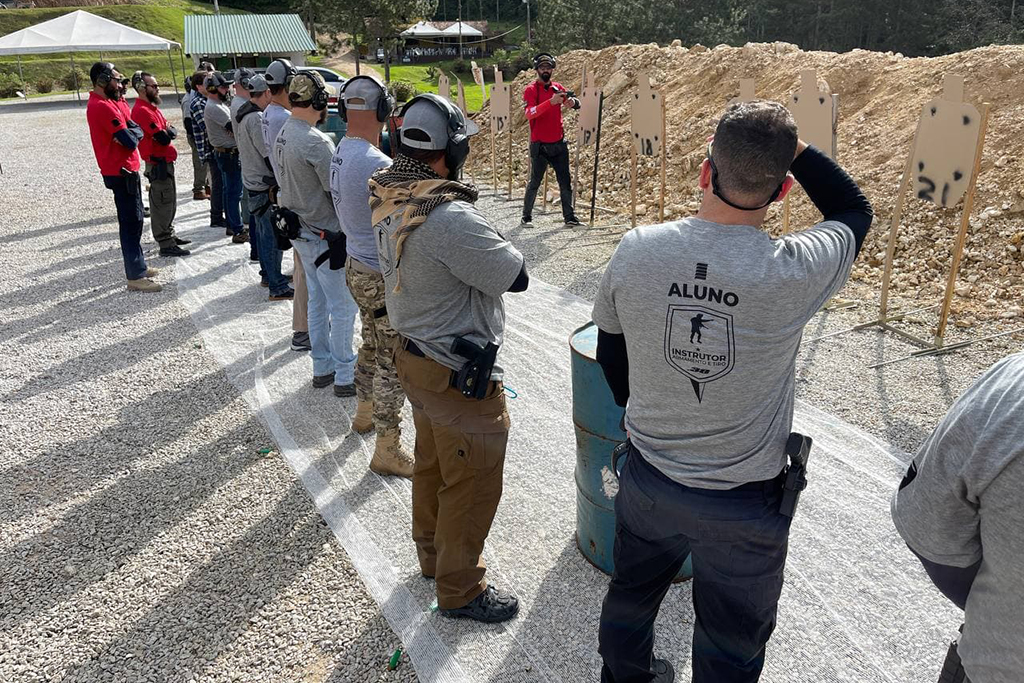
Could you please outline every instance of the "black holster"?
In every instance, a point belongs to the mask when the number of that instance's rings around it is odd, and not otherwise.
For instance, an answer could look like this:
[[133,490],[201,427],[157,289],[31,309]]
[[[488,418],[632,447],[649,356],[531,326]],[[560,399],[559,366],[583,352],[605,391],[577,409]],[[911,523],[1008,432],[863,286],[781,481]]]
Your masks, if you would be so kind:
[[806,472],[806,467],[813,440],[809,437],[793,432],[788,438],[785,451],[790,460],[790,464],[785,471],[785,478],[782,499],[780,503],[780,513],[785,516],[791,518],[795,515],[801,493],[807,487]]
[[328,242],[328,250],[319,256],[314,263],[317,268],[326,261],[329,261],[329,270],[338,270],[344,268],[347,256],[347,242],[345,234],[341,231],[335,232],[324,230],[320,236]]
[[141,183],[138,172],[129,170],[122,168],[120,171],[121,176],[125,181],[126,189],[129,195],[134,196],[140,194],[141,188]]
[[456,355],[468,360],[455,374],[455,387],[460,390],[465,397],[480,400],[486,398],[489,388],[493,368],[499,346],[489,342],[482,348],[463,337],[456,337],[452,343],[451,352]]
[[[956,640],[952,641],[947,652],[947,655],[940,673],[940,677],[937,683],[971,683],[968,679],[958,652],[959,637]],[[959,630],[962,634],[963,627],[962,625]]]
[[150,181],[161,181],[166,180],[170,177],[169,164],[165,158],[160,158],[152,157],[151,162],[152,168],[150,174]]

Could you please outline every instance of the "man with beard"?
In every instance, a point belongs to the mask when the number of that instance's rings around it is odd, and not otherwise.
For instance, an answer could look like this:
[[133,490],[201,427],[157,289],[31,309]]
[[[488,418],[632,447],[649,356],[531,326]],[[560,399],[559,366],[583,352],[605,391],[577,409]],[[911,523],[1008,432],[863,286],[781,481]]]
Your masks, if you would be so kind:
[[560,202],[565,225],[576,226],[581,225],[574,213],[572,184],[570,172],[568,147],[564,139],[562,108],[580,109],[579,99],[568,96],[566,89],[559,83],[552,80],[552,74],[556,66],[556,59],[551,54],[543,53],[533,59],[539,77],[525,88],[524,96],[526,117],[530,125],[530,142],[531,174],[524,200],[522,227],[532,227],[532,213],[537,194],[549,164],[554,169],[560,190]]
[[213,150],[213,157],[221,179],[223,209],[227,225],[226,234],[232,236],[232,242],[240,244],[248,241],[248,230],[243,227],[240,206],[242,190],[241,168],[238,156],[237,144],[234,137],[229,106],[229,81],[219,72],[215,72],[209,78],[208,99],[204,112],[206,132]]
[[160,292],[162,287],[150,279],[157,271],[147,267],[141,245],[141,236],[144,222],[139,171],[140,159],[137,148],[144,136],[138,124],[131,120],[131,112],[122,95],[127,84],[111,62],[97,62],[91,67],[90,76],[93,86],[87,107],[87,117],[93,149],[105,186],[113,192],[119,225],[119,237],[128,289],[149,292]]
[[223,205],[221,176],[217,168],[208,136],[205,120],[205,111],[208,101],[208,87],[211,74],[206,71],[198,71],[193,76],[193,87],[194,93],[190,107],[192,117],[194,138],[198,155],[207,168],[210,180],[210,223],[211,227],[227,227],[223,215]]
[[444,616],[496,623],[513,618],[519,610],[517,598],[486,583],[482,551],[501,497],[505,456],[510,422],[504,393],[502,369],[494,362],[505,331],[503,293],[524,291],[529,284],[523,256],[489,224],[475,206],[478,190],[457,180],[470,148],[470,137],[479,130],[457,107],[435,94],[415,96],[402,110],[397,154],[392,167],[375,172],[370,182],[372,216],[390,323],[400,335],[395,361],[399,379],[412,406],[416,434],[412,491],[413,536],[423,576],[435,579],[438,608]]
[[161,256],[174,257],[187,255],[191,253],[179,246],[190,242],[176,237],[173,226],[176,210],[175,162],[177,158],[177,151],[171,142],[177,137],[177,130],[168,123],[160,108],[161,100],[158,83],[151,73],[139,72],[135,75],[133,85],[138,95],[130,117],[142,129],[144,136],[138,147],[142,159],[145,163],[145,175],[149,182],[149,197],[151,216],[151,227],[154,239],[159,244]]
[[329,94],[323,78],[316,72],[301,72],[291,77],[288,88],[292,112],[275,140],[274,151],[280,188],[278,198],[280,209],[297,234],[292,237],[292,245],[305,273],[308,293],[308,320],[313,366],[313,386],[320,389],[334,384],[334,394],[339,397],[355,397],[354,374],[356,358],[352,348],[354,325],[358,309],[346,284],[345,263],[345,237],[339,224],[330,193],[331,161],[336,148],[330,138],[315,127],[326,119]]

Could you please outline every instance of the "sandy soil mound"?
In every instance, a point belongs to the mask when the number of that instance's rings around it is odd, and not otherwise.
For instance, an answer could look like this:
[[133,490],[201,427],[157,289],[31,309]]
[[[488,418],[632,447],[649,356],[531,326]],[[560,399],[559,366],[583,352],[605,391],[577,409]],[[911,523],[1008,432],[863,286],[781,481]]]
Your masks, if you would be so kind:
[[[979,108],[984,100],[993,105],[969,241],[957,289],[968,309],[1009,317],[1019,314],[1024,291],[1024,188],[1020,166],[1024,145],[1020,130],[1024,109],[1019,93],[1024,89],[1024,47],[989,47],[936,58],[906,58],[899,54],[855,50],[849,53],[805,52],[791,44],[775,43],[716,48],[645,45],[614,46],[600,51],[576,50],[560,57],[557,80],[578,91],[583,64],[595,73],[606,94],[598,186],[598,204],[629,214],[629,94],[637,88],[637,73],[647,71],[654,85],[667,91],[668,170],[667,214],[670,219],[687,215],[697,209],[696,171],[704,156],[705,142],[727,102],[738,94],[739,78],[756,78],[758,96],[783,102],[797,89],[800,69],[813,68],[840,98],[838,158],[865,189],[875,207],[876,223],[853,273],[854,280],[869,285],[878,284],[896,194],[923,103],[940,93],[945,72],[963,73],[967,82],[965,99]],[[909,197],[898,238],[895,292],[904,296],[931,299],[942,295],[961,208],[941,209]],[[658,184],[655,166],[641,162],[639,202],[641,223],[657,222]],[[513,113],[515,190],[521,195],[528,170],[526,121],[520,108]],[[490,177],[490,130],[485,126],[470,162],[477,175]],[[797,192],[792,215],[795,227],[809,226],[818,216],[802,192]],[[580,176],[587,202],[593,157],[593,148],[583,151]],[[533,72],[522,72],[513,84],[513,102],[517,103]],[[770,218],[772,232],[781,230],[781,211],[774,208]],[[499,176],[507,165],[499,153]],[[574,116],[569,119],[566,132],[574,131]]]

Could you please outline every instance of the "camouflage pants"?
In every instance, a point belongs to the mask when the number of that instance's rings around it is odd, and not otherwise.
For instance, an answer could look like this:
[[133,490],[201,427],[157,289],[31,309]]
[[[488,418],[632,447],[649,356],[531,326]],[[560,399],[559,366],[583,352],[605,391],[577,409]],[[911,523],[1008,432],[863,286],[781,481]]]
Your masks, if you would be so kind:
[[376,313],[385,307],[385,283],[382,275],[349,258],[347,263],[346,278],[349,289],[358,306],[362,324],[362,344],[359,348],[354,381],[359,401],[373,401],[373,423],[378,432],[399,426],[405,395],[397,376],[394,359],[398,335],[392,327],[386,314],[378,317]]

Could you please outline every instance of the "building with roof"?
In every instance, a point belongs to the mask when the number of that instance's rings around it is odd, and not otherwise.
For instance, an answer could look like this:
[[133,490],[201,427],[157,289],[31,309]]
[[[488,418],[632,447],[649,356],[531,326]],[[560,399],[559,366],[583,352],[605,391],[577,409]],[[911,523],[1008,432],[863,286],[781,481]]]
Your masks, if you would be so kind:
[[315,53],[317,48],[298,14],[217,14],[213,15],[186,15],[184,27],[184,50],[192,59],[196,68],[204,61],[211,62],[220,71],[241,67],[264,67],[277,58],[287,58],[296,66],[305,65],[307,55]]
[[493,36],[486,21],[447,22],[443,21],[420,21],[403,31],[399,36],[403,44],[398,50],[404,61],[417,62],[450,59],[458,56],[461,41],[463,58],[475,58],[491,54],[496,49],[502,47],[501,38]]

